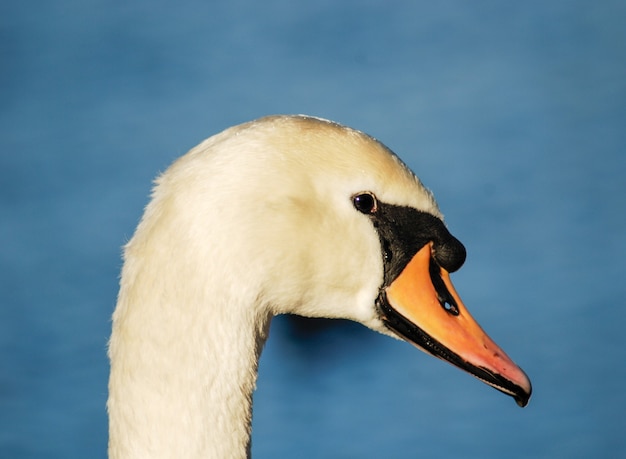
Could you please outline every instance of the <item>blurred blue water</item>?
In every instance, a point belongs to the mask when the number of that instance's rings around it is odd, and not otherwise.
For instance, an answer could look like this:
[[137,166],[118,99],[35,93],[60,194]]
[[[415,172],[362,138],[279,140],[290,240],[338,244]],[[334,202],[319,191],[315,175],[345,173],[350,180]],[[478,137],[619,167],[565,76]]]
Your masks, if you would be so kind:
[[107,365],[105,350],[116,295],[121,246],[132,233],[148,196],[151,179],[175,158],[206,137],[230,125],[270,113],[309,113],[346,123],[378,137],[403,157],[436,194],[452,232],[468,246],[469,260],[455,278],[457,288],[480,323],[532,377],[536,393],[526,409],[462,373],[405,345],[354,326],[334,327],[299,340],[285,320],[275,322],[261,365],[255,408],[253,450],[256,457],[318,457],[613,458],[626,456],[626,365],[624,258],[626,176],[626,7],[619,1],[488,2],[252,1],[110,2],[65,0],[54,2],[3,2],[0,11],[0,458],[105,458],[107,436],[106,401]]

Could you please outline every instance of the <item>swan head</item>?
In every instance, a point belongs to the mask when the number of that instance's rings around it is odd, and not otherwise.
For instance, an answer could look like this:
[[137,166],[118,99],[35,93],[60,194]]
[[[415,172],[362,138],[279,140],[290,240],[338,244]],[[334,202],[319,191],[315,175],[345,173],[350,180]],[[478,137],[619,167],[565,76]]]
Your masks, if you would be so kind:
[[221,306],[229,316],[254,303],[254,315],[292,313],[304,316],[351,319],[379,332],[405,340],[423,350],[466,371],[526,405],[532,388],[524,372],[490,339],[470,315],[451,283],[449,273],[459,269],[465,260],[465,248],[447,229],[432,194],[392,151],[373,138],[361,132],[325,120],[303,116],[273,116],[232,128],[207,140],[177,161],[158,179],[152,201],[127,252],[135,250],[176,251],[176,257],[163,253],[174,271],[185,277],[201,297],[231,299]]

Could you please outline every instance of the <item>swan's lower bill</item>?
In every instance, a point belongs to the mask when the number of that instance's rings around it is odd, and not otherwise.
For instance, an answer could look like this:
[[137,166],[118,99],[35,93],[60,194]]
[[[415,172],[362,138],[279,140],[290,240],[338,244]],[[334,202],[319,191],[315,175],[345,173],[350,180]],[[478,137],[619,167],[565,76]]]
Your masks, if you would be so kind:
[[377,302],[381,317],[387,327],[403,338],[428,353],[444,360],[466,371],[486,383],[514,398],[519,406],[527,406],[532,391],[531,384],[526,375],[484,331],[468,312],[452,285],[448,271],[438,266],[434,261],[432,244],[426,244],[414,256],[404,269],[390,285],[382,289]]

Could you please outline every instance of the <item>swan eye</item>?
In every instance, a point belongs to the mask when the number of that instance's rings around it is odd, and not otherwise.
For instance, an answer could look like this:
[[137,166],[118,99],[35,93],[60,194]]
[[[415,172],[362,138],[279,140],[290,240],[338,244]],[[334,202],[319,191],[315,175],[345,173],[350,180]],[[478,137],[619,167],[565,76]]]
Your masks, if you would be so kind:
[[360,212],[364,214],[374,214],[377,210],[377,201],[375,196],[372,193],[366,192],[358,194],[353,197],[353,203],[355,208]]

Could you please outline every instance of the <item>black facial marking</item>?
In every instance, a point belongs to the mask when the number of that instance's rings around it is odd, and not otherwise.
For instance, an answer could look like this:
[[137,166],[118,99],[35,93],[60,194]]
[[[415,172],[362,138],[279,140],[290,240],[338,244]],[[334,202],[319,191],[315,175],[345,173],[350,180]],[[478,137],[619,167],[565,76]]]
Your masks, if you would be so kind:
[[383,258],[385,262],[391,262],[393,257],[393,253],[389,242],[390,241],[382,239],[384,240],[381,240],[383,252]]
[[[360,211],[370,216],[378,232],[382,247],[384,264],[384,286],[388,286],[402,271],[415,254],[427,243],[433,241],[433,257],[436,264],[450,272],[458,270],[465,261],[466,251],[462,243],[452,236],[440,219],[428,213],[419,211],[410,207],[388,204],[378,201],[370,193],[362,193],[353,198],[354,205]],[[370,196],[374,202],[375,212],[363,212],[356,202],[357,198],[367,201],[363,196]],[[368,209],[370,202],[363,204],[363,209]]]

